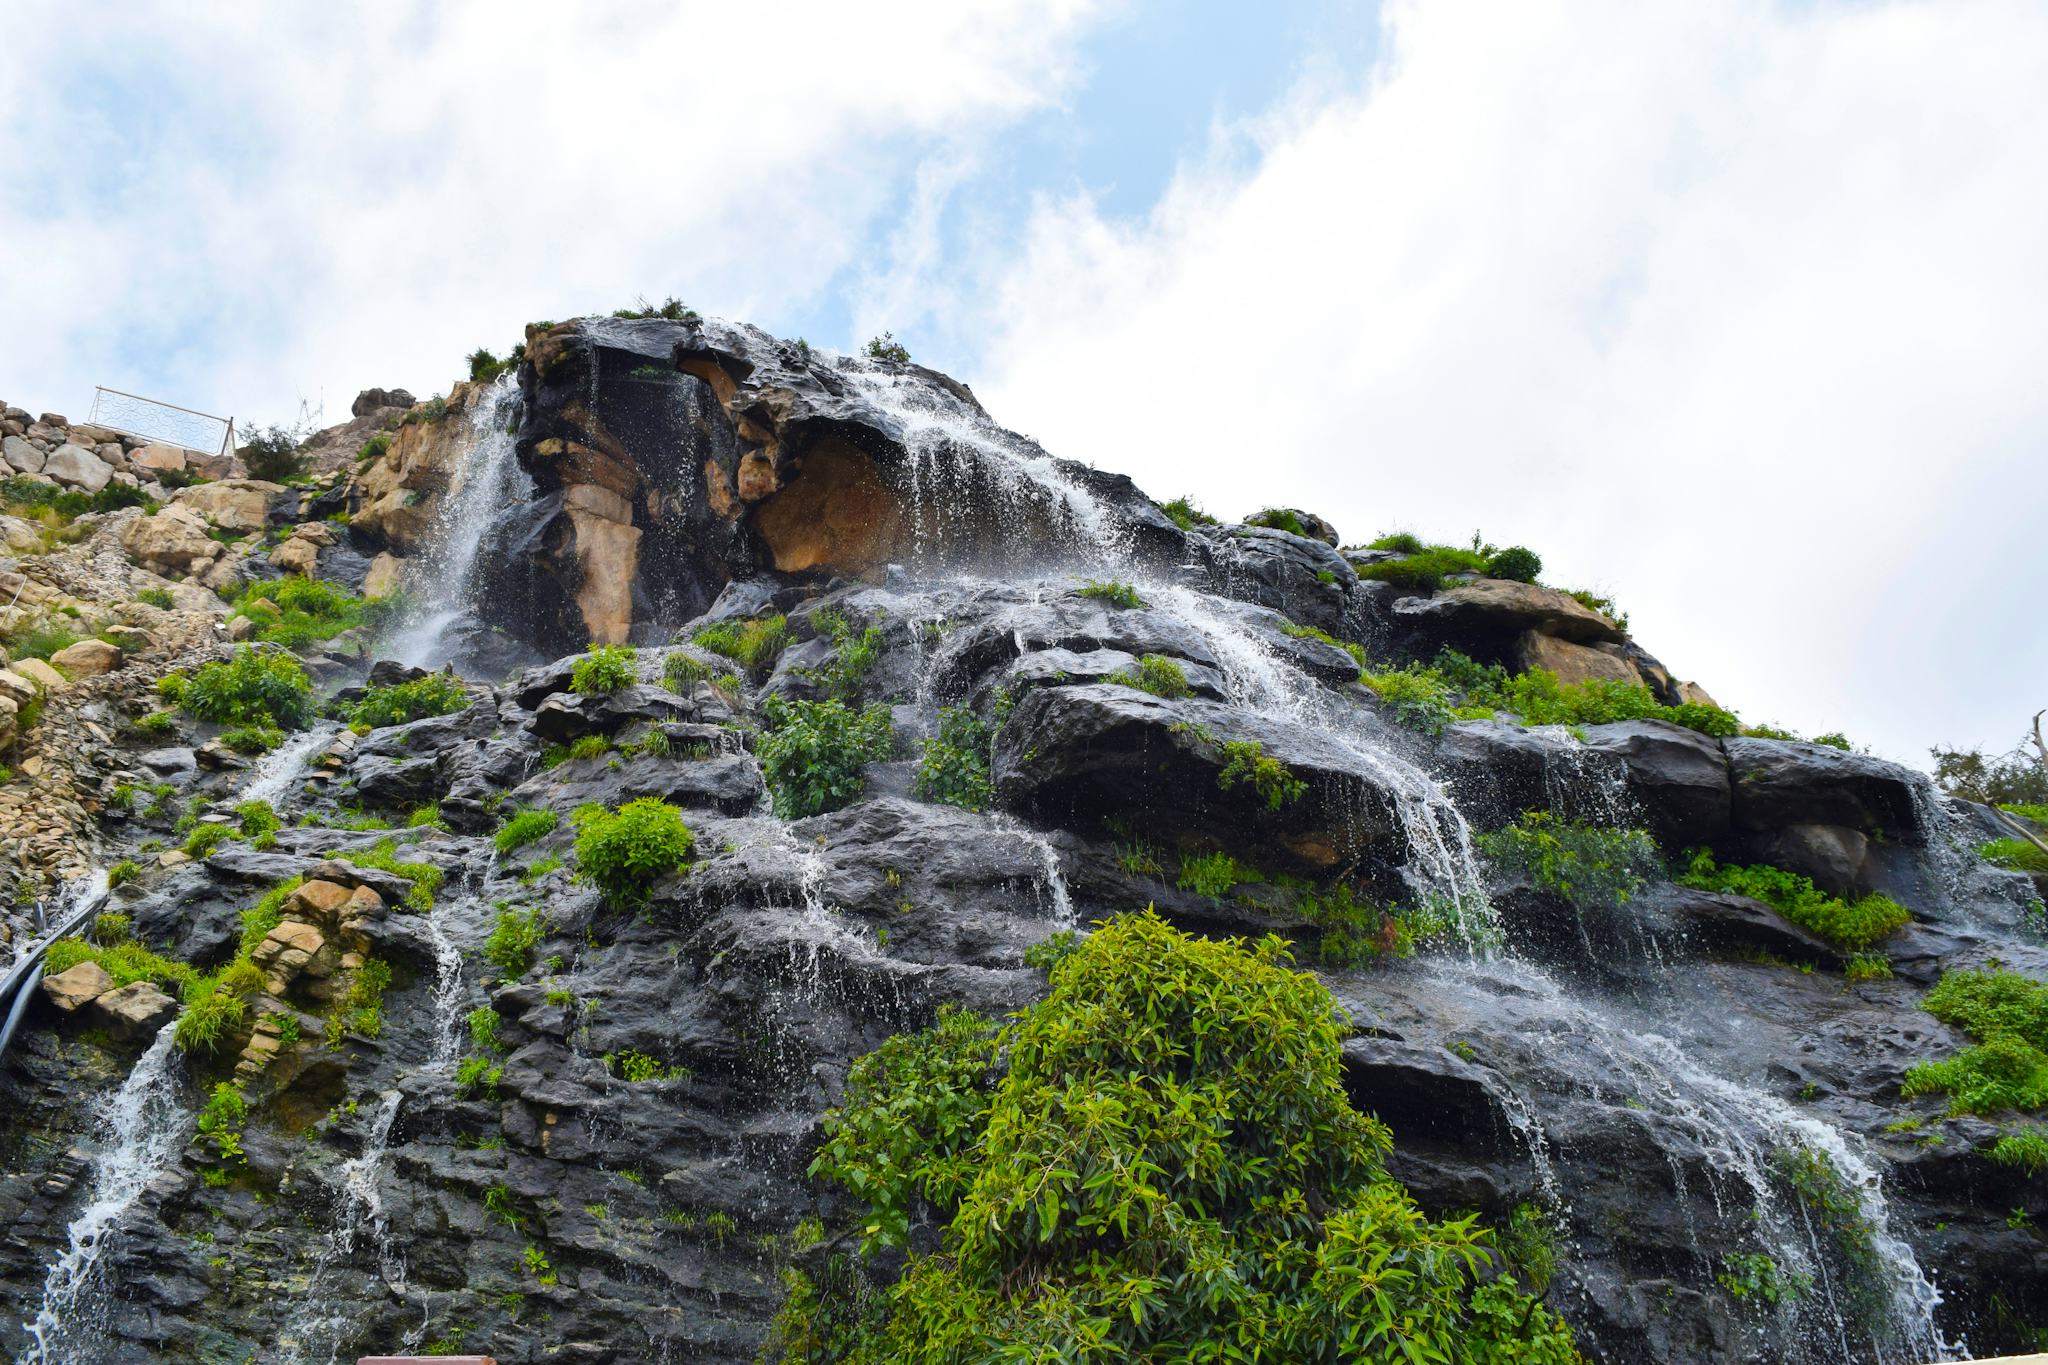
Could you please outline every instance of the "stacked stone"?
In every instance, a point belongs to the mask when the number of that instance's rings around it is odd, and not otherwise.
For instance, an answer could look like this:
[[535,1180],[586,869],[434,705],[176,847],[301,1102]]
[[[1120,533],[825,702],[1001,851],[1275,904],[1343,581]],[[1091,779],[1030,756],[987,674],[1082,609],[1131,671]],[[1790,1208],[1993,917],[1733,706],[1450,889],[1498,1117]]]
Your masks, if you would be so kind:
[[165,495],[160,475],[167,471],[208,479],[228,477],[235,471],[233,457],[195,453],[91,424],[73,423],[60,414],[46,412],[36,416],[12,405],[0,405],[0,462],[4,462],[7,475],[37,478],[71,491],[96,493],[113,483],[139,487],[159,498]]

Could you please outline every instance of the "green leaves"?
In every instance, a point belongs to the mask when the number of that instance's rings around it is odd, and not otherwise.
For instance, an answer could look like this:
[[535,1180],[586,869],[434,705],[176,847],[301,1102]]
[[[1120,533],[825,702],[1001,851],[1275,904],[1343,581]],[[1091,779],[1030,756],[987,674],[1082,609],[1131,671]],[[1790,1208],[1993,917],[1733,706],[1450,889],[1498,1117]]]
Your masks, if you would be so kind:
[[696,840],[677,808],[649,796],[631,801],[612,812],[594,804],[579,808],[571,817],[578,831],[575,848],[579,874],[616,903],[629,905],[644,902],[655,879],[688,865]]
[[458,681],[450,675],[437,673],[415,680],[386,687],[370,688],[347,712],[347,718],[352,724],[372,728],[397,725],[426,717],[452,714],[469,706],[469,698]]
[[799,1275],[775,1337],[780,1359],[809,1361],[1158,1360],[1578,1362],[1567,1329],[1503,1278],[1481,1286],[1496,1260],[1474,1218],[1431,1222],[1381,1168],[1392,1141],[1385,1127],[1350,1106],[1339,1060],[1346,1023],[1324,987],[1292,966],[1283,942],[1208,941],[1181,934],[1149,911],[1102,925],[1057,965],[1050,996],[1003,1029],[966,1012],[944,1011],[931,1031],[894,1039],[856,1065],[811,1170],[864,1201],[863,1251],[902,1245],[920,1206],[948,1220],[939,1251],[910,1257],[899,1280],[881,1296],[821,1292]]
[[1481,834],[1476,841],[1481,852],[1506,871],[1520,874],[1581,908],[1610,907],[1624,903],[1651,877],[1661,875],[1665,864],[1653,838],[1644,830],[1607,828],[1580,821],[1561,821],[1547,811],[1528,811],[1513,825],[1495,833]]
[[1810,930],[1849,952],[1864,949],[1889,936],[1912,918],[1905,908],[1885,895],[1869,895],[1852,902],[1825,895],[1810,879],[1769,865],[1717,867],[1710,853],[1703,850],[1693,852],[1687,873],[1678,879],[1681,884],[1699,889],[1734,893],[1765,902],[1787,919]]
[[837,809],[857,797],[865,788],[864,766],[890,757],[895,746],[888,708],[878,702],[858,711],[837,700],[806,702],[770,696],[761,706],[766,729],[755,746],[773,796],[776,813],[784,819],[797,819]]
[[592,645],[572,670],[571,687],[574,692],[585,695],[616,692],[632,685],[637,681],[637,651],[628,645]]
[[913,779],[913,794],[921,800],[954,805],[972,811],[984,810],[991,802],[990,751],[994,731],[974,712],[966,708],[945,707],[940,710],[938,735],[922,740],[922,758]]
[[223,724],[268,724],[282,730],[298,730],[313,721],[312,682],[296,658],[283,650],[241,645],[230,660],[208,662],[174,687],[183,709],[200,719]]

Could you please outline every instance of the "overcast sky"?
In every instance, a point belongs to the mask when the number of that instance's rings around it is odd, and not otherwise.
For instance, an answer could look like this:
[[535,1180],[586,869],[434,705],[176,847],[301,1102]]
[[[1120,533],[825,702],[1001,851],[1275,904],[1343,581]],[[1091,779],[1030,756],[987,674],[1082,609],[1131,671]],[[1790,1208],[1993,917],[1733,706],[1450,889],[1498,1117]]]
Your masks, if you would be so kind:
[[8,0],[0,35],[14,78],[0,83],[0,398],[82,416],[97,382],[259,422],[290,417],[305,397],[337,421],[362,386],[445,390],[474,346],[508,347],[523,325],[665,296],[841,349],[889,327],[919,358],[972,382],[998,419],[1050,446],[1234,517],[1274,501],[1314,508],[1356,541],[1392,528],[1535,547],[1551,581],[1612,592],[1646,646],[1752,720],[1847,733],[1884,754],[1922,763],[1929,743],[2010,745],[2048,692],[2048,4],[2014,3],[1304,3],[1287,7],[1162,0],[962,5],[329,4],[311,7]]

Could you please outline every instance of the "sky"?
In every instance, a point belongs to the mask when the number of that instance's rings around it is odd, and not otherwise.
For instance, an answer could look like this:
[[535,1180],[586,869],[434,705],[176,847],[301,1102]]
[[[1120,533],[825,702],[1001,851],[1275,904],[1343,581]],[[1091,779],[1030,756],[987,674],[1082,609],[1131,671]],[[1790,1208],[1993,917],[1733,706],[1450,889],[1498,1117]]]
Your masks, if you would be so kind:
[[361,387],[445,391],[475,346],[505,350],[526,324],[666,297],[840,350],[890,329],[919,360],[969,381],[997,419],[1052,448],[1235,518],[1272,503],[1314,509],[1356,542],[1389,530],[1535,547],[1549,581],[1614,595],[1646,647],[1752,721],[1846,734],[1880,754],[1922,764],[1932,743],[2008,748],[2048,697],[2048,136],[2048,7],[2031,0],[1723,0],[1719,3],[1111,0],[916,4],[332,3],[315,7],[9,0],[0,37],[18,79],[0,83],[0,398],[81,416],[97,383],[259,423],[293,418],[304,400],[339,421]]

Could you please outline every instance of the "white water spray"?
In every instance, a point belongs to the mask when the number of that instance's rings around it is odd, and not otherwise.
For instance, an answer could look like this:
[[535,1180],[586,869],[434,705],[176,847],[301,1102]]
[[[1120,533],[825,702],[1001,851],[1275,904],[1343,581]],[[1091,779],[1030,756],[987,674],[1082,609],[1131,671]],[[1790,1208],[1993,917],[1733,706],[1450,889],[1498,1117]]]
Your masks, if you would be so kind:
[[190,1115],[180,1103],[172,1028],[163,1027],[120,1087],[98,1106],[98,1148],[92,1160],[87,1207],[69,1224],[67,1248],[46,1273],[42,1301],[34,1320],[26,1325],[32,1340],[18,1361],[38,1365],[85,1365],[106,1341],[106,1297],[110,1290],[105,1252],[120,1238],[119,1223],[150,1183],[172,1164],[189,1135]]

